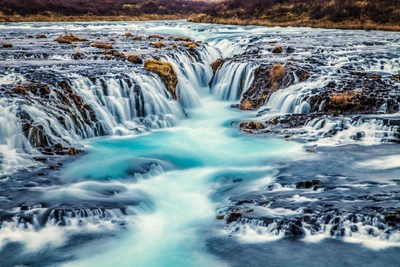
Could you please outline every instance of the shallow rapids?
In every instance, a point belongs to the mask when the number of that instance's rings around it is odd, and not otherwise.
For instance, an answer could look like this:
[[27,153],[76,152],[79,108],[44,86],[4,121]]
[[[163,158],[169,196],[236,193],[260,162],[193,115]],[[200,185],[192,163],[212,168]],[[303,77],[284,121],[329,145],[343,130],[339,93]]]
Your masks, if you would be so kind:
[[[293,158],[304,154],[299,144],[286,142],[278,139],[256,138],[238,133],[236,129],[228,129],[230,122],[240,119],[241,113],[231,109],[229,104],[218,101],[213,96],[201,98],[201,107],[187,110],[189,118],[172,129],[162,130],[145,135],[132,138],[114,138],[89,141],[86,145],[90,153],[79,161],[66,166],[63,176],[85,179],[110,179],[109,184],[119,184],[129,189],[125,192],[116,194],[115,198],[127,198],[137,190],[146,196],[151,203],[151,209],[137,212],[135,221],[129,232],[124,234],[122,243],[119,241],[111,246],[103,246],[104,251],[98,256],[67,264],[67,266],[109,266],[118,259],[122,266],[194,266],[219,265],[218,261],[204,252],[205,237],[210,235],[210,226],[215,225],[215,211],[218,204],[215,200],[223,201],[215,195],[220,186],[219,181],[225,177],[239,176],[245,177],[243,182],[248,187],[255,187],[273,174],[272,163],[287,157]],[[135,173],[134,164],[140,161],[156,162],[149,166],[153,169],[145,174]],[[84,251],[82,255],[89,255]]]

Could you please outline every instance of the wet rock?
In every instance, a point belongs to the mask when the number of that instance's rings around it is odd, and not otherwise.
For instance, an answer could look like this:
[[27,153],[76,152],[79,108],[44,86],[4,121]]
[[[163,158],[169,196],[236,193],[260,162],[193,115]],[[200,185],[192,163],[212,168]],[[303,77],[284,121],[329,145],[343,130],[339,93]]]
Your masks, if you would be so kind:
[[218,59],[210,64],[210,65],[212,69],[214,74],[218,71],[217,70],[221,68],[222,66],[226,61],[227,60],[220,58],[222,59]]
[[[287,87],[295,83],[296,81],[301,82],[305,81],[309,76],[307,71],[298,69],[294,67],[287,69],[284,65],[280,64],[275,64],[271,65],[261,66],[256,69],[254,73],[254,79],[252,85],[245,91],[238,107],[243,110],[252,110],[263,106],[268,99],[272,93],[276,92],[278,89],[282,89]],[[300,76],[297,75],[296,72],[300,74]],[[296,77],[300,79],[294,78]]]
[[311,181],[302,181],[297,183],[296,185],[296,189],[304,189],[302,188],[309,189],[314,187],[312,186],[318,185],[320,184],[320,180],[313,180]]
[[273,50],[272,49],[272,53],[277,54],[279,54],[283,52],[283,48],[280,46],[275,46]]
[[297,237],[300,236],[304,235],[305,233],[303,229],[301,220],[297,220],[297,221],[293,223],[289,223],[287,227],[286,234],[289,235]]
[[143,60],[137,55],[130,55],[127,60],[132,63],[135,64],[143,64]]
[[179,100],[176,91],[176,87],[178,83],[178,78],[176,73],[173,68],[172,64],[171,64],[167,62],[163,62],[156,60],[146,60],[144,66],[146,70],[157,74],[161,79],[175,100]]
[[261,122],[256,122],[253,121],[249,122],[242,122],[239,124],[239,128],[243,131],[250,133],[250,132],[254,132],[265,129],[265,124]]
[[217,215],[216,219],[219,220],[223,220],[225,216],[226,215]]
[[230,212],[227,217],[226,221],[227,223],[231,223],[236,221],[240,219],[243,214],[244,213],[239,210],[234,210]]

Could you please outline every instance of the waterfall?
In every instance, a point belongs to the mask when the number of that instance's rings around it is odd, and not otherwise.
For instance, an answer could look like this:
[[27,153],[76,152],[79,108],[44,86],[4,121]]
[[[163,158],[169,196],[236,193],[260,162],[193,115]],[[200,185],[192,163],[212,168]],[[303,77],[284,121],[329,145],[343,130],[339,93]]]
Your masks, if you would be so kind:
[[316,118],[310,121],[305,127],[311,136],[319,138],[320,137],[331,136],[331,132],[336,134],[332,137],[332,141],[338,143],[345,143],[351,141],[361,141],[366,144],[373,144],[377,142],[398,142],[400,138],[400,129],[395,120],[387,119],[383,117],[372,118],[364,117],[355,119],[347,118],[332,118],[326,117],[320,118]]
[[210,64],[214,61],[221,57],[221,54],[214,48],[206,46],[204,47],[198,47],[196,50],[196,58],[186,51],[178,51],[177,53],[170,55],[164,55],[163,60],[172,64],[178,76],[177,94],[181,105],[185,108],[187,108],[199,106],[199,94],[201,95],[208,94],[209,90],[209,83],[213,77],[213,73]]
[[146,127],[155,129],[174,126],[177,119],[184,117],[183,111],[168,93],[159,78],[155,76],[148,76],[135,73],[130,73],[123,77],[103,77],[93,82],[88,78],[82,76],[71,81],[72,88],[76,94],[80,96],[85,103],[89,104],[93,111],[95,112],[99,131],[103,129],[103,135],[125,135],[137,132],[144,132]]
[[[199,105],[199,97],[209,92],[209,84],[213,75],[210,63],[222,56],[217,49],[206,46],[200,46],[193,52],[178,50],[175,54],[163,55],[160,59],[171,63],[178,76],[177,94],[180,102],[174,100],[159,77],[152,73],[147,73],[140,69],[130,69],[121,73],[100,73],[94,77],[89,77],[86,73],[76,72],[67,74],[55,71],[49,72],[38,81],[49,90],[45,95],[30,94],[30,88],[26,89],[26,94],[17,97],[0,99],[0,144],[1,166],[14,166],[22,164],[21,154],[30,155],[43,152],[43,148],[54,145],[59,144],[63,147],[80,147],[79,140],[103,135],[126,135],[146,132],[150,129],[157,129],[175,126],[179,120],[185,118],[184,108],[195,107]],[[10,89],[17,84],[29,85],[22,75],[5,75],[0,78],[3,85],[7,84]],[[24,133],[23,128],[27,129]]]
[[36,154],[37,152],[31,145],[23,132],[20,124],[15,114],[18,112],[19,106],[21,104],[19,100],[15,100],[0,98],[0,174],[8,172],[22,165],[27,165],[32,162],[24,156],[27,154]]
[[254,77],[254,71],[256,67],[252,64],[246,63],[241,63],[230,61],[222,65],[221,69],[218,69],[212,82],[211,88],[211,92],[219,98],[219,99],[224,100],[236,101],[240,99],[242,95],[250,86],[253,81]]
[[279,113],[307,114],[311,111],[311,107],[307,100],[309,96],[313,95],[316,89],[323,87],[326,81],[322,80],[316,80],[316,81],[297,83],[284,89],[281,89],[273,93],[265,105],[267,108]]

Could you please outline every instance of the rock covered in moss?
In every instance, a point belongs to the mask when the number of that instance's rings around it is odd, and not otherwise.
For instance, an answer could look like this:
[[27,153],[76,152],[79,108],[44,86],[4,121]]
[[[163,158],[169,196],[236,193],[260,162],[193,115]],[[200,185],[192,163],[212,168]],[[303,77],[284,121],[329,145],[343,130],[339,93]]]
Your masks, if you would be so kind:
[[145,69],[158,75],[166,87],[167,89],[172,95],[175,100],[178,100],[178,95],[177,97],[176,89],[178,82],[178,78],[176,73],[173,68],[172,64],[167,62],[162,62],[158,60],[153,59],[151,60],[146,60],[144,64]]

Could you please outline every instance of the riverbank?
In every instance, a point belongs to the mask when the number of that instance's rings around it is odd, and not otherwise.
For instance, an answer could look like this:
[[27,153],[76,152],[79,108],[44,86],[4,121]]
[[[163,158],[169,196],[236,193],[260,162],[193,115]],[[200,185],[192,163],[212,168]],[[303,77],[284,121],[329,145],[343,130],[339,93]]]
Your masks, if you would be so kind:
[[236,17],[230,18],[214,17],[201,14],[200,15],[192,16],[188,19],[189,22],[200,23],[224,24],[233,25],[238,25],[247,26],[251,25],[255,26],[276,27],[307,27],[316,28],[333,29],[356,30],[371,30],[394,31],[400,31],[400,25],[390,24],[378,24],[371,22],[366,22],[362,23],[359,21],[334,22],[323,20],[297,20],[283,21],[281,22],[255,18],[253,19],[241,19]]
[[252,26],[279,27],[305,27],[331,29],[358,30],[371,30],[394,31],[400,31],[400,25],[390,24],[378,24],[371,22],[362,23],[358,21],[340,22],[336,23],[328,21],[318,20],[313,21],[307,20],[302,20],[284,21],[280,22],[261,19],[251,19],[225,18],[206,16],[199,14],[189,16],[181,15],[162,15],[152,14],[137,16],[100,16],[90,15],[66,16],[53,14],[51,15],[31,15],[27,16],[15,15],[8,16],[4,15],[0,15],[0,23],[33,22],[95,22],[118,21],[142,21],[165,20],[187,20],[188,22],[199,23],[222,24],[231,25]]

